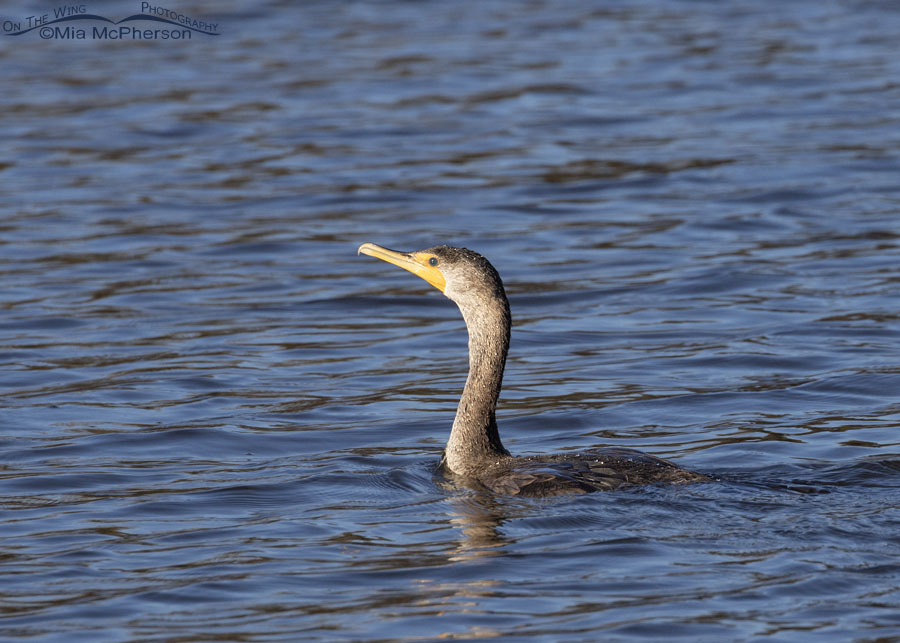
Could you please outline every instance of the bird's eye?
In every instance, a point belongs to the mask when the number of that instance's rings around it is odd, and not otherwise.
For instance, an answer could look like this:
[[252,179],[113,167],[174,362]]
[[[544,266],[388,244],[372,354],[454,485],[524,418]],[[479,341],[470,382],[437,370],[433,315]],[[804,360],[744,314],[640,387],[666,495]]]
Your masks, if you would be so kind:
[[437,257],[431,256],[428,260],[429,265],[433,267],[436,267],[439,263],[439,261]]

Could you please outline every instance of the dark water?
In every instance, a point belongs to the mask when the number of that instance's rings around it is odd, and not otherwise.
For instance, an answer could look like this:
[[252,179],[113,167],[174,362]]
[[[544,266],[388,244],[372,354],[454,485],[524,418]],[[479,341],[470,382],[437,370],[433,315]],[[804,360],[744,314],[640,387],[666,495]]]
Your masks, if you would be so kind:
[[[532,641],[899,641],[900,633],[900,74],[898,5],[886,2],[629,3],[558,2],[364,3],[179,4],[172,9],[219,25],[220,34],[183,41],[78,41],[2,35],[0,199],[0,638],[42,641],[399,640],[502,638]],[[539,500],[493,497],[446,489],[433,474],[466,372],[465,331],[453,304],[412,275],[354,252],[365,240],[407,250],[446,242],[481,250],[505,276],[515,323],[499,419],[504,442],[518,454],[614,445],[638,447],[717,477],[716,483]],[[119,20],[140,7],[96,2],[87,11]],[[32,2],[4,10],[16,21],[52,8]]]

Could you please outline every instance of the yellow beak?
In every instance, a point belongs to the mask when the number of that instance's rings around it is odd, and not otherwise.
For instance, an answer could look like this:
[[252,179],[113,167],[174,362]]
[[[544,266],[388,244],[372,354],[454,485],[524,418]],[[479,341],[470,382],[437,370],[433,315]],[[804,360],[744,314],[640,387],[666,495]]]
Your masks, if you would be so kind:
[[420,252],[406,253],[389,249],[370,243],[363,243],[358,250],[358,254],[364,254],[378,258],[398,266],[415,274],[423,279],[443,293],[446,286],[446,280],[438,268],[429,265],[429,259],[434,255]]

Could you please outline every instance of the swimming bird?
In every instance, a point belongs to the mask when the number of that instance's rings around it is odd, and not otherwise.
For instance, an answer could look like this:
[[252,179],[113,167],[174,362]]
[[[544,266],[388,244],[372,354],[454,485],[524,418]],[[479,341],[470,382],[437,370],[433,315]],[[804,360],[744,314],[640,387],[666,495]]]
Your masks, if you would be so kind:
[[510,309],[501,278],[495,268],[481,255],[468,249],[441,245],[413,252],[396,251],[371,243],[363,243],[357,252],[390,262],[419,276],[457,304],[467,327],[469,339],[469,372],[440,465],[446,474],[467,486],[487,489],[495,493],[528,496],[542,496],[609,490],[626,485],[640,485],[652,483],[680,483],[707,480],[705,476],[679,467],[671,462],[634,450],[618,448],[593,449],[588,451],[546,455],[512,456],[501,443],[496,420],[496,409],[509,347],[511,323]]

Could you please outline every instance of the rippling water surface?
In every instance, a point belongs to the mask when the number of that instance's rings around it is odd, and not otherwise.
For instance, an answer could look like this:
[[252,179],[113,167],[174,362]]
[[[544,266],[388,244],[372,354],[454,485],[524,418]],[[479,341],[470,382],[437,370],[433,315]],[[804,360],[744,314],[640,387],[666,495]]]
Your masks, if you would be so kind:
[[[900,154],[900,9],[888,2],[615,2],[596,7],[560,0],[540,2],[228,4],[188,3],[172,8],[219,24],[220,35],[164,42],[42,40],[36,33],[0,37],[5,75],[0,101],[0,280],[0,637],[42,641],[209,640],[413,640],[508,637],[518,640],[900,641]],[[490,258],[505,278],[515,323],[499,419],[506,447],[521,454],[615,445],[640,448],[713,476],[715,482],[541,500],[481,495],[447,487],[434,472],[466,373],[465,330],[454,304],[408,273],[354,253],[365,240],[407,250],[443,243],[473,247]],[[122,19],[122,3],[95,3],[89,12]],[[4,10],[18,20],[46,9],[34,3]]]

